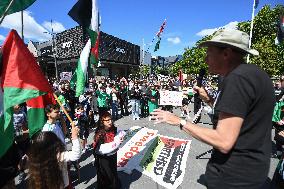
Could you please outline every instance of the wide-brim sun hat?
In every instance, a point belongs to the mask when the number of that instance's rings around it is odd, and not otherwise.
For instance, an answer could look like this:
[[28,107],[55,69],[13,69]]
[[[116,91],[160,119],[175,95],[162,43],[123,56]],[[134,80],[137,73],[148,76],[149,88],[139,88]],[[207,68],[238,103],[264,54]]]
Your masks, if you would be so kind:
[[257,50],[249,48],[249,35],[246,33],[239,30],[233,29],[222,29],[218,31],[217,31],[211,40],[208,40],[200,43],[198,46],[201,47],[215,46],[220,47],[230,47],[237,50],[241,52],[248,53],[254,55],[259,55],[259,52]]

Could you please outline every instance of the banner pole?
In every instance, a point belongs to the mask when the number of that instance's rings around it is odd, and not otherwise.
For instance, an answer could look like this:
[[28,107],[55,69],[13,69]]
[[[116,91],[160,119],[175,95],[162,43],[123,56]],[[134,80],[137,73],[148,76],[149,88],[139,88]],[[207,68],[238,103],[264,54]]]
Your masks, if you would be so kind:
[[68,121],[69,120],[72,127],[72,128],[75,127],[75,126],[71,118],[66,110],[60,101],[55,93],[53,93],[53,95],[56,100],[60,106],[67,117]]
[[1,17],[0,24],[1,25],[4,19],[10,8],[15,0],[11,0],[9,4]]
[[[249,43],[249,47],[248,48],[252,47],[251,46],[252,36],[253,29],[253,25],[255,10],[255,1],[257,0],[253,0],[253,7],[252,16],[250,30]],[[247,57],[247,63],[249,63],[250,58],[250,54],[248,54]]]

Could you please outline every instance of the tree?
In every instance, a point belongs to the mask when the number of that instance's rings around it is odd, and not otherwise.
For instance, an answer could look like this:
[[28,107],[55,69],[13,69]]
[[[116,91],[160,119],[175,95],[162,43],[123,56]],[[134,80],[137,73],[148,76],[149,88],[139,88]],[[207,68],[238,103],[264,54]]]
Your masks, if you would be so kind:
[[[255,17],[254,22],[252,38],[252,45],[251,47],[259,51],[260,55],[258,56],[250,56],[250,63],[255,64],[259,66],[267,72],[270,76],[279,75],[283,74],[284,70],[284,44],[275,45],[275,41],[277,34],[277,22],[279,21],[280,15],[284,13],[284,7],[281,5],[276,6],[276,7],[272,9],[267,5],[261,9]],[[245,32],[250,33],[250,21],[242,22],[238,24],[239,29]]]
[[150,66],[148,65],[141,65],[139,68],[139,75],[143,75],[141,76],[144,77],[144,78],[148,76],[150,71]]
[[[283,5],[278,5],[272,9],[267,5],[261,9],[255,17],[254,20],[252,44],[251,48],[258,50],[261,56],[250,56],[250,63],[255,64],[259,66],[267,72],[270,76],[279,75],[284,73],[284,44],[275,45],[275,39],[277,34],[277,30],[276,25],[279,19],[280,14],[284,14],[284,9]],[[212,35],[206,36],[197,42],[194,46],[190,48],[186,48],[183,54],[183,59],[175,64],[171,66],[170,70],[176,75],[181,68],[184,73],[191,74],[197,74],[201,68],[207,68],[207,65],[205,63],[205,50],[202,48],[198,48],[198,45],[203,41],[211,39],[214,34]],[[250,30],[250,21],[247,21],[238,23],[238,28],[243,31],[249,34]]]
[[202,42],[211,38],[213,36],[207,36],[202,39],[196,42],[195,46],[194,47],[185,49],[182,60],[178,61],[174,66],[173,64],[173,68],[171,68],[176,75],[180,69],[181,70],[183,71],[183,73],[190,74],[198,74],[201,68],[203,68],[207,69],[207,65],[205,63],[205,56],[206,52],[204,48],[198,48],[198,45]]

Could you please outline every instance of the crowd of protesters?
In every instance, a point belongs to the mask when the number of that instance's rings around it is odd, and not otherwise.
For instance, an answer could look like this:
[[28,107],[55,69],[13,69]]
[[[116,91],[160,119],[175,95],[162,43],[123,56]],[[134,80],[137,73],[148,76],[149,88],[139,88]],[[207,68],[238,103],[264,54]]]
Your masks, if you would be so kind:
[[[160,107],[164,110],[173,112],[174,107],[170,105],[159,106],[160,90],[183,91],[183,97],[181,111],[181,116],[189,119],[191,110],[188,105],[196,102],[193,97],[194,95],[193,86],[196,85],[196,79],[185,79],[181,81],[179,77],[173,78],[168,77],[156,78],[152,75],[147,79],[132,79],[118,78],[114,80],[107,78],[99,79],[101,80],[90,79],[83,94],[78,97],[75,96],[75,91],[71,89],[69,81],[54,82],[52,79],[50,81],[59,100],[74,122],[70,123],[60,106],[56,105],[48,105],[45,109],[47,120],[41,131],[30,139],[28,136],[27,115],[27,108],[25,104],[18,105],[14,107],[13,121],[15,132],[15,143],[1,159],[0,164],[0,171],[6,171],[5,176],[1,177],[0,188],[15,188],[14,183],[14,177],[19,174],[18,182],[21,182],[26,177],[25,168],[29,167],[30,180],[29,185],[33,188],[72,188],[68,170],[72,164],[78,169],[80,155],[89,149],[93,147],[95,160],[94,164],[98,169],[98,184],[103,188],[107,188],[108,184],[112,188],[117,188],[121,185],[118,179],[116,171],[116,153],[125,133],[118,130],[112,122],[126,116],[130,116],[135,121],[149,116],[153,110]],[[273,121],[277,151],[273,156],[283,159],[284,135],[284,120],[283,115],[284,109],[284,76],[280,80],[275,82],[275,93],[277,101],[274,112]],[[215,78],[204,81],[203,85],[210,94],[212,96],[216,95],[218,90],[217,85],[219,80]],[[278,183],[283,173],[283,160],[279,164],[274,176]],[[95,130],[94,143],[89,145],[87,142],[90,132]],[[66,144],[72,139],[72,151],[67,151]],[[112,143],[111,150],[106,144]],[[40,153],[40,156],[35,156],[34,153]],[[78,126],[73,128],[71,124]],[[198,112],[194,109],[194,113]]]

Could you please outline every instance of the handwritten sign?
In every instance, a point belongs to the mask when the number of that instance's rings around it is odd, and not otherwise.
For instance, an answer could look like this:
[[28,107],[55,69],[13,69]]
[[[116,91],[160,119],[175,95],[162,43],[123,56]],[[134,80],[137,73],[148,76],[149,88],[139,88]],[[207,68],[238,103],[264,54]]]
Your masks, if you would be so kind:
[[72,77],[72,72],[62,72],[61,71],[60,76],[61,81],[66,81],[66,80],[70,81]]
[[178,106],[182,106],[183,92],[179,91],[173,91],[165,90],[161,90],[160,93],[160,105],[167,105]]

